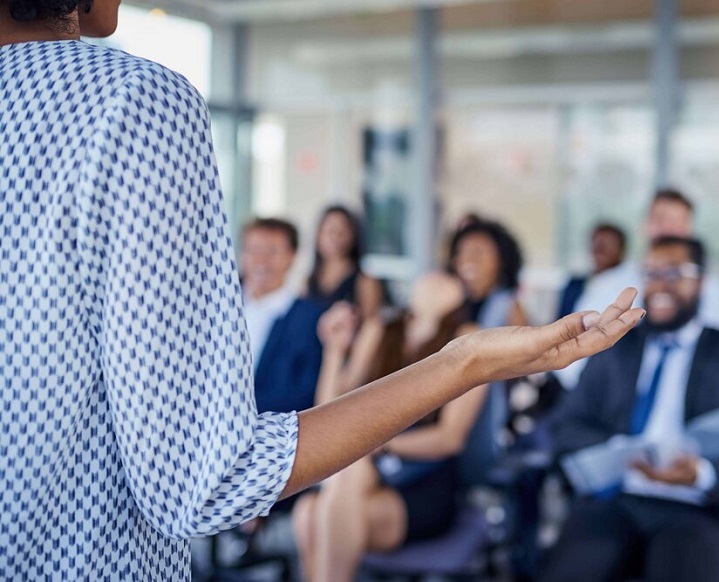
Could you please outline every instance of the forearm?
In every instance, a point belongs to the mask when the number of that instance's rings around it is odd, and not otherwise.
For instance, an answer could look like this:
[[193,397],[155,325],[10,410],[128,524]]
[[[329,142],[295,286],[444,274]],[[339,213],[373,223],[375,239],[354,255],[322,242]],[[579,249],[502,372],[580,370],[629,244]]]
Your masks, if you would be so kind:
[[466,445],[468,437],[476,423],[488,391],[488,385],[482,385],[442,407],[439,417],[436,422],[428,423],[403,432],[392,439],[385,445],[384,450],[407,459],[424,460],[434,460],[443,459],[461,453]]
[[386,452],[408,459],[419,460],[438,460],[460,453],[464,439],[457,437],[436,423],[429,426],[403,432],[389,441],[385,447]]
[[416,364],[317,408],[299,413],[299,438],[296,458],[292,473],[283,493],[283,497],[293,494],[321,480],[368,454],[429,413],[479,384],[472,377],[472,356],[464,349],[449,349],[434,355]]
[[315,399],[315,404],[320,405],[328,402],[344,392],[342,378],[342,373],[344,365],[344,356],[341,350],[326,348],[323,351],[322,362],[318,378]]
[[290,495],[336,472],[369,453],[432,411],[467,392],[473,387],[499,380],[563,367],[576,360],[593,354],[612,345],[642,318],[644,311],[629,308],[637,291],[628,289],[602,314],[573,314],[556,323],[538,328],[497,328],[482,330],[454,340],[439,352],[412,366],[316,408],[301,413],[299,419],[299,437],[294,465],[283,495]]

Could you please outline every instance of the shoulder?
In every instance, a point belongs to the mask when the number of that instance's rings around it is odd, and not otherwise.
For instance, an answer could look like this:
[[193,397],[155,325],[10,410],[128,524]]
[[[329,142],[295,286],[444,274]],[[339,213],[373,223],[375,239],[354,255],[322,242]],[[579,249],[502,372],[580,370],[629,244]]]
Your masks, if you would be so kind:
[[719,330],[715,327],[704,327],[699,338],[699,342],[715,350],[719,350]]
[[351,277],[355,280],[357,285],[362,288],[381,288],[381,282],[377,279],[360,271],[356,271]]
[[318,320],[324,310],[323,306],[314,299],[305,297],[298,297],[291,306],[288,314],[298,318]]
[[609,305],[624,288],[631,286],[638,287],[641,283],[641,276],[639,265],[633,262],[625,262],[618,266],[598,274],[588,279],[585,289],[576,306],[577,311],[592,310],[597,310],[601,311]]
[[203,98],[187,79],[180,74],[158,63],[126,53],[120,50],[92,45],[83,45],[83,65],[86,75],[91,75],[95,83],[101,83],[112,88],[111,101],[126,114],[134,106],[144,109],[153,109],[161,120],[179,114],[186,114],[188,110],[203,111],[207,109]]
[[588,278],[585,274],[585,276],[574,276],[570,277],[565,285],[565,290],[573,290],[584,287],[587,282]]

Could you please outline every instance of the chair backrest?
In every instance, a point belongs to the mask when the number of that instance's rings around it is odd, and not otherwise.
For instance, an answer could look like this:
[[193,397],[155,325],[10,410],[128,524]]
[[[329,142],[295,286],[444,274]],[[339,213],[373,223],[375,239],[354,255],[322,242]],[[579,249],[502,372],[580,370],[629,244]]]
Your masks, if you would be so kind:
[[496,462],[502,450],[499,438],[507,418],[508,407],[505,384],[504,382],[497,382],[491,384],[483,406],[471,431],[464,450],[459,457],[458,461],[459,475],[463,485],[468,488],[487,482],[487,475]]
[[[482,409],[469,436],[466,447],[459,459],[459,474],[464,486],[469,488],[486,482],[486,477],[501,453],[500,436],[508,417],[508,407],[506,386],[504,382],[497,382],[491,384]],[[506,325],[517,293],[508,289],[496,289],[487,299],[477,318],[477,324],[484,329]]]

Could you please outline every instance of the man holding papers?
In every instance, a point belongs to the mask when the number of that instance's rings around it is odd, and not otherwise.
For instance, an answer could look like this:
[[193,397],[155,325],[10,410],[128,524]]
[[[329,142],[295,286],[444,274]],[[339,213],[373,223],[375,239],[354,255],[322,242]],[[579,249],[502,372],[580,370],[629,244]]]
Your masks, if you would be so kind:
[[712,427],[719,425],[710,413],[719,410],[719,331],[702,326],[697,317],[705,263],[703,245],[697,240],[666,236],[653,242],[643,265],[647,321],[614,347],[590,359],[575,390],[567,395],[554,426],[555,446],[563,469],[579,494],[589,494],[577,501],[542,578],[543,582],[574,581],[620,581],[640,570],[644,582],[690,580],[694,582],[719,580],[719,496],[717,447],[710,446]]

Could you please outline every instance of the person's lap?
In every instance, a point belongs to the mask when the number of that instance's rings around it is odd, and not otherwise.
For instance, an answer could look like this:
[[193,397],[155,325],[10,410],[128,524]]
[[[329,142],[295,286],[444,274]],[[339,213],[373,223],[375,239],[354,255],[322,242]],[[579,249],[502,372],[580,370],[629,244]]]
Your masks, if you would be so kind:
[[719,580],[719,520],[701,508],[679,503],[626,495],[610,500],[579,500],[573,509],[557,544],[553,550],[541,580],[547,582],[578,580],[603,582],[622,580],[635,570],[642,571],[646,581],[694,580]]

